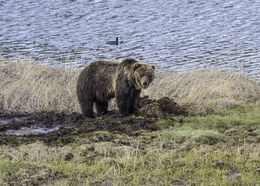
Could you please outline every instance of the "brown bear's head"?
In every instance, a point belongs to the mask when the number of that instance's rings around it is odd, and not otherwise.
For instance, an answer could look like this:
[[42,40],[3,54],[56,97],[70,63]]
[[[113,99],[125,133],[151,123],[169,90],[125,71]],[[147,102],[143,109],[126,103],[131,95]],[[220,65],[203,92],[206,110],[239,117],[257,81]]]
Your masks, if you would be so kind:
[[136,63],[133,65],[134,69],[134,78],[136,83],[139,88],[141,88],[145,89],[149,87],[150,83],[154,80],[155,76],[155,68],[156,67],[152,66],[146,64]]

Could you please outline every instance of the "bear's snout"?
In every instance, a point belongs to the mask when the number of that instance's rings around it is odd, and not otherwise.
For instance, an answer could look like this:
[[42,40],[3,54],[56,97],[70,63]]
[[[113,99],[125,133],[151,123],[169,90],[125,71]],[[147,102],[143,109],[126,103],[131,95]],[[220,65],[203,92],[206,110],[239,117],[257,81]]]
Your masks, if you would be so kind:
[[147,88],[149,85],[149,81],[148,77],[144,77],[142,80],[141,84],[143,88]]

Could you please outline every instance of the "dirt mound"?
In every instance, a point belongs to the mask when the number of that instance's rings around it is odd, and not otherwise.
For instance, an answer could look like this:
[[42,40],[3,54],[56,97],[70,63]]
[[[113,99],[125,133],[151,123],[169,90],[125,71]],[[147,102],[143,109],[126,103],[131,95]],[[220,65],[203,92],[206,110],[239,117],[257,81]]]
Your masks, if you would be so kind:
[[184,108],[179,107],[177,103],[174,100],[167,97],[164,97],[157,100],[150,100],[148,96],[144,96],[146,97],[141,98],[137,101],[136,110],[136,115],[139,115],[144,117],[163,118],[172,119],[177,115],[186,115],[188,114]]

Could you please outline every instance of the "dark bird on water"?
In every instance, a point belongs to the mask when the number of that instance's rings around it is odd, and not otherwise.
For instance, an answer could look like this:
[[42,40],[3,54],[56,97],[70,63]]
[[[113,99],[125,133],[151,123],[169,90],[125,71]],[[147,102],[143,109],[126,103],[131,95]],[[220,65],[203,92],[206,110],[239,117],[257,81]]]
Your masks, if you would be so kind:
[[108,41],[107,44],[114,45],[118,45],[119,43],[119,39],[120,38],[116,37],[116,41]]

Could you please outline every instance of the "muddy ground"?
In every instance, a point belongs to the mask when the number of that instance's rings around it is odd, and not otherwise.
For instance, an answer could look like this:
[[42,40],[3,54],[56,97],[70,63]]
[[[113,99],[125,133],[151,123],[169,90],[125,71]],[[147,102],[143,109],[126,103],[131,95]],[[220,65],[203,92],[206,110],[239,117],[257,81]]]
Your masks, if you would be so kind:
[[[113,111],[105,115],[98,115],[94,118],[83,118],[80,113],[74,113],[70,114],[49,112],[33,113],[26,114],[22,113],[17,113],[7,114],[3,112],[0,113],[0,137],[1,135],[0,145],[7,144],[20,145],[16,143],[24,143],[28,140],[31,142],[35,140],[41,140],[48,144],[53,144],[60,143],[64,144],[72,142],[73,136],[94,131],[108,131],[114,133],[126,134],[131,136],[136,135],[142,130],[150,131],[157,130],[157,128],[155,124],[158,119],[169,119],[181,122],[182,120],[180,116],[183,116],[188,114],[189,109],[180,106],[173,100],[166,97],[156,100],[152,100],[147,97],[139,99],[136,105],[136,113],[127,117],[122,117],[117,111]],[[14,139],[21,136],[26,137],[21,140],[16,140]]]
[[1,118],[12,119],[9,123],[0,126],[1,137],[0,144],[7,144],[18,143],[19,141],[13,139],[17,137],[25,136],[31,140],[42,140],[48,144],[54,144],[57,142],[65,144],[71,142],[73,136],[83,133],[98,131],[102,130],[117,133],[125,133],[129,135],[135,135],[135,131],[142,129],[149,130],[155,130],[154,124],[154,120],[144,119],[135,118],[130,116],[123,118],[119,114],[115,113],[111,113],[107,115],[99,116],[93,119],[83,118],[79,113],[74,113],[70,115],[59,113],[45,112],[47,113],[18,114],[14,115],[15,114],[9,115],[1,114]]

